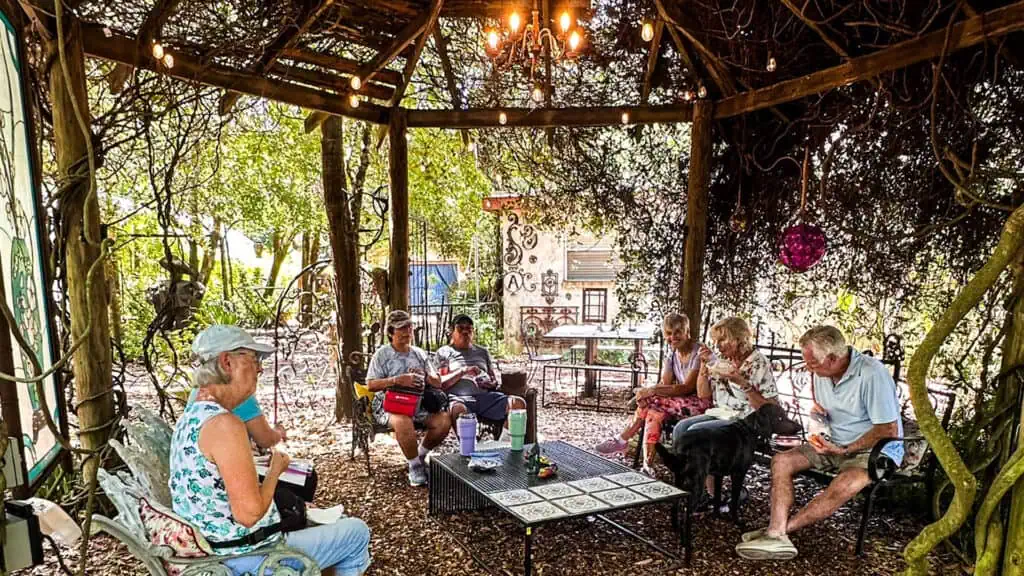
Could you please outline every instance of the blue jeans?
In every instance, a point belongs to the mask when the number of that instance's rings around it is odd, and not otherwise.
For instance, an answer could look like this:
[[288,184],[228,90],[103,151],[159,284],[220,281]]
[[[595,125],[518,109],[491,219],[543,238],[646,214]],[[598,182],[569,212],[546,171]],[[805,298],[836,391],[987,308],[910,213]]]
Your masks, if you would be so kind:
[[[313,527],[285,534],[285,542],[289,547],[297,549],[316,561],[321,570],[334,566],[337,576],[360,576],[365,572],[371,561],[368,549],[370,537],[370,528],[359,518],[347,517],[333,524]],[[224,562],[236,575],[251,573],[255,574],[264,557],[250,557]],[[296,569],[300,568],[299,563],[291,560],[283,561]]]
[[708,415],[699,415],[686,418],[678,422],[673,429],[672,438],[673,447],[681,441],[682,436],[689,430],[722,427],[727,426],[732,422],[729,420],[724,420]]

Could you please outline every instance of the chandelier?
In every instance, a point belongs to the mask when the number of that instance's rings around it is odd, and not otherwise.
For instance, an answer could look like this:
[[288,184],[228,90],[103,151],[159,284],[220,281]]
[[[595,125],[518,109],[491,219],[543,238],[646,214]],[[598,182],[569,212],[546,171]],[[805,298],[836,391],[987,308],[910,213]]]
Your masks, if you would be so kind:
[[534,0],[531,20],[525,23],[518,9],[513,9],[501,22],[501,26],[497,28],[489,27],[484,30],[484,48],[498,69],[504,69],[517,65],[529,70],[530,96],[534,102],[540,103],[545,97],[544,89],[536,74],[537,67],[544,61],[546,55],[550,55],[553,60],[558,61],[574,59],[580,52],[583,46],[584,37],[581,29],[575,25],[575,21],[569,10],[562,10],[558,18],[557,25],[553,30],[546,24],[555,24],[554,20],[542,24],[536,0]]

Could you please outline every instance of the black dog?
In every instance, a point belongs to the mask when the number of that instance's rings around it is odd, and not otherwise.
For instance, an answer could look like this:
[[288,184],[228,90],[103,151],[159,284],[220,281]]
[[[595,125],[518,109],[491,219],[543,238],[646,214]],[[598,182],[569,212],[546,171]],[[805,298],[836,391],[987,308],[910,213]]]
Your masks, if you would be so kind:
[[675,440],[671,451],[659,443],[656,448],[664,462],[674,473],[677,487],[688,491],[690,495],[690,511],[694,509],[704,491],[705,477],[713,474],[716,482],[714,507],[717,512],[722,477],[729,476],[731,480],[730,514],[734,522],[739,525],[739,498],[746,475],[753,461],[754,450],[763,439],[769,438],[771,434],[790,435],[798,433],[801,428],[799,424],[788,419],[783,408],[773,403],[767,403],[748,416],[723,427],[689,430],[679,438]]

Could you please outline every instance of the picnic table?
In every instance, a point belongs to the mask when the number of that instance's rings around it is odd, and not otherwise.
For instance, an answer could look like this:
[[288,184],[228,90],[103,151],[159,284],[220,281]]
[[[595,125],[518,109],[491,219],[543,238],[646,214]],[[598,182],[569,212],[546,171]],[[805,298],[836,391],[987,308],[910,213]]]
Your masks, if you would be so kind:
[[[655,326],[651,324],[641,324],[633,327],[624,327],[615,328],[599,325],[564,325],[556,327],[544,335],[545,339],[555,340],[584,341],[585,345],[584,364],[591,366],[595,364],[599,342],[603,340],[628,340],[633,342],[635,359],[643,356],[643,342],[653,339],[655,332]],[[584,397],[593,397],[596,388],[597,370],[589,369],[585,371]],[[632,385],[636,386],[636,374]]]

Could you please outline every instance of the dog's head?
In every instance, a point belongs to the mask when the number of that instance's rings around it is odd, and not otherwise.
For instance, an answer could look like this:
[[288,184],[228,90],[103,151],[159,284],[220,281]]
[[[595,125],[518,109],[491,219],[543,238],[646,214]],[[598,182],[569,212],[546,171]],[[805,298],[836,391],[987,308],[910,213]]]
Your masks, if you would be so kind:
[[788,436],[798,434],[802,428],[800,424],[789,419],[782,407],[774,403],[766,403],[743,420],[759,437],[769,437],[773,434]]
[[666,447],[658,442],[655,446],[656,451],[660,456],[667,467],[675,473],[677,473],[682,470],[683,464],[682,459]]

